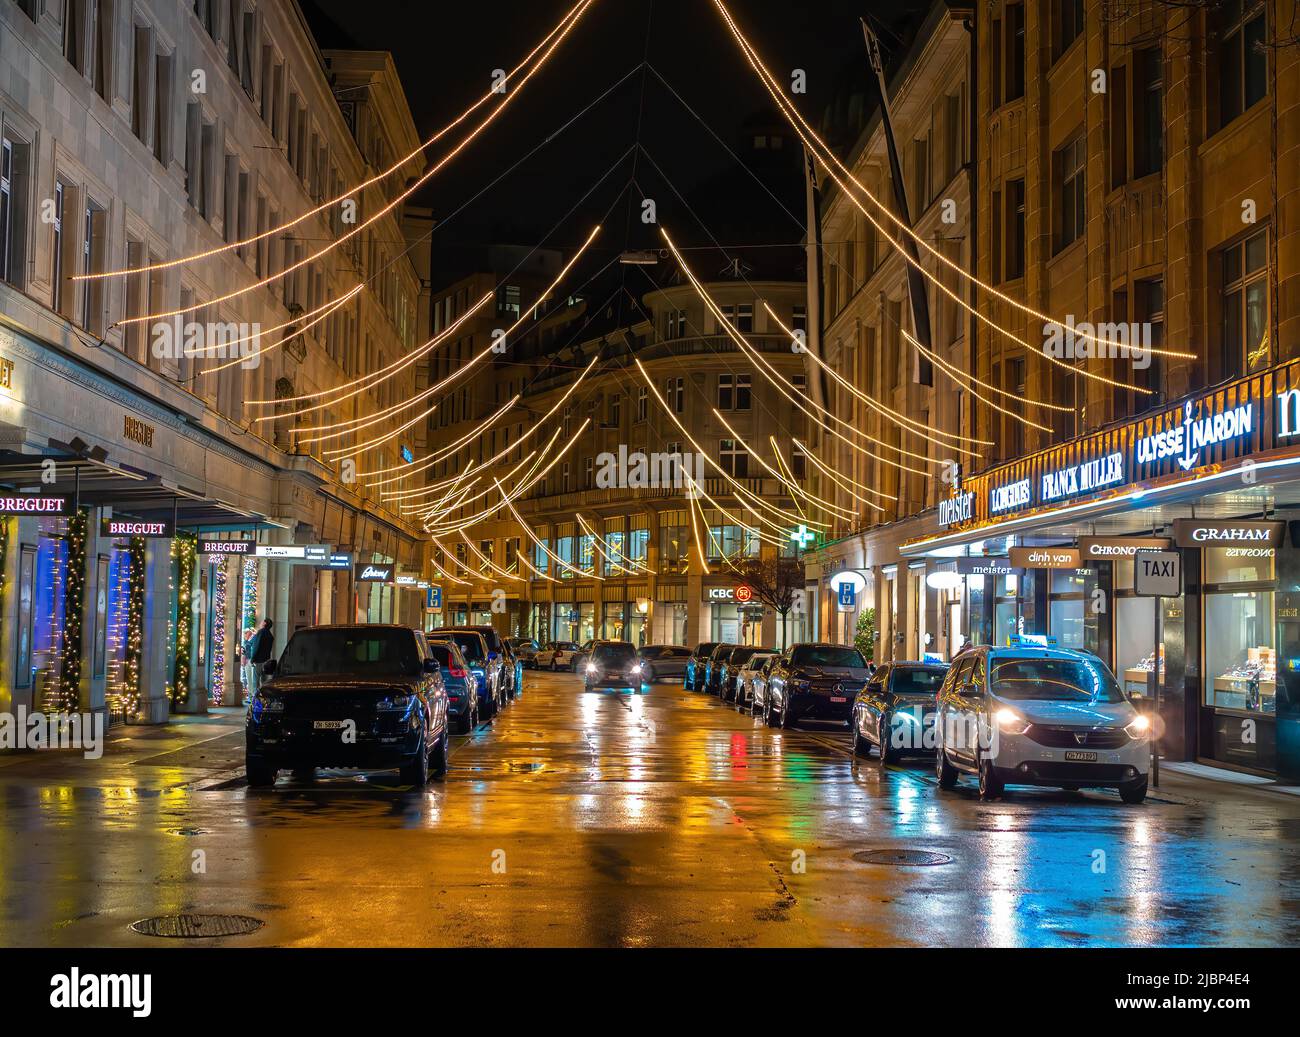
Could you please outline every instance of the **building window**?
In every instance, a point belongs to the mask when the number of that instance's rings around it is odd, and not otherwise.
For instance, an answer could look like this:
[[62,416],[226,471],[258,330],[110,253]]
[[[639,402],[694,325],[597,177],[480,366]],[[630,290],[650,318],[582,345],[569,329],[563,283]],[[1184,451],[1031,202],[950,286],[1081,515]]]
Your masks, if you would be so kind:
[[1139,178],[1161,170],[1164,162],[1163,67],[1162,51],[1158,48],[1147,48],[1136,52],[1135,62],[1134,100],[1135,104],[1134,175]]
[[1084,27],[1084,7],[1083,0],[1056,0],[1054,16],[1054,60],[1059,59],[1077,38],[1082,34]]
[[719,374],[717,385],[717,407],[721,410],[733,410],[734,390],[734,380],[731,374]]
[[1080,134],[1053,155],[1054,193],[1056,204],[1056,252],[1060,252],[1083,234],[1085,218],[1085,149],[1084,136]]
[[684,378],[679,377],[666,379],[666,399],[670,411],[677,414],[684,413]]
[[153,112],[154,118],[152,146],[154,157],[165,166],[171,161],[171,139],[170,135],[171,115],[171,69],[172,58],[168,55],[156,55],[154,62],[154,95]]
[[595,484],[594,477],[594,459],[590,457],[585,459],[584,478],[584,490],[589,490],[593,489]]
[[1223,128],[1264,97],[1267,91],[1266,5],[1258,0],[1229,0],[1219,6],[1216,29],[1217,45],[1215,50],[1219,83],[1218,127]]
[[746,478],[748,474],[748,454],[745,448],[737,441],[724,438],[721,442],[720,453],[720,463],[725,472],[735,478]]
[[643,386],[638,390],[637,407],[637,416],[636,421],[641,422],[646,421],[648,417],[648,389]]
[[1025,9],[1023,3],[1007,4],[1006,11],[1007,37],[1006,101],[1012,101],[1024,96],[1026,55],[1025,48]]
[[790,466],[793,477],[798,480],[802,480],[806,478],[807,466],[807,458],[805,452],[802,447],[796,445],[792,448]]
[[807,310],[805,305],[797,305],[792,308],[791,330],[797,332],[801,331],[806,334],[808,325]]
[[[86,274],[99,273],[106,269],[104,261],[107,232],[106,210],[87,200],[84,210],[84,227],[82,243],[82,271]],[[82,327],[96,334],[102,334],[104,321],[103,290],[104,281],[99,279],[85,281],[82,297]]]
[[751,406],[751,384],[752,376],[748,374],[737,374],[735,378],[735,410],[749,410]]
[[1005,190],[1006,222],[1005,261],[1004,280],[1014,280],[1024,276],[1024,253],[1026,226],[1025,215],[1025,184],[1023,179],[1007,181]]
[[52,246],[52,269],[51,276],[53,309],[66,316],[65,307],[67,293],[64,282],[64,261],[65,241],[63,231],[63,220],[66,201],[66,188],[63,182],[56,180],[53,201],[53,210],[51,218]]
[[748,334],[753,332],[753,304],[739,304],[736,308],[735,325],[737,330],[742,333]]
[[609,406],[609,419],[611,426],[616,429],[621,427],[621,394],[615,393],[610,397]]
[[1242,372],[1249,373],[1267,366],[1270,352],[1268,336],[1269,307],[1267,277],[1267,250],[1268,234],[1266,230],[1224,249],[1221,256],[1222,269],[1223,353],[1219,378],[1232,377]]
[[[1156,278],[1137,282],[1135,288],[1137,312],[1136,319],[1149,340],[1149,346],[1153,349],[1162,349],[1164,345],[1165,307],[1164,279]],[[1147,398],[1148,405],[1163,402],[1164,378],[1164,358],[1159,354],[1151,353],[1149,366],[1136,372],[1138,385],[1156,394]]]
[[5,135],[0,141],[0,280],[20,288],[25,284],[27,190],[30,146],[26,143]]

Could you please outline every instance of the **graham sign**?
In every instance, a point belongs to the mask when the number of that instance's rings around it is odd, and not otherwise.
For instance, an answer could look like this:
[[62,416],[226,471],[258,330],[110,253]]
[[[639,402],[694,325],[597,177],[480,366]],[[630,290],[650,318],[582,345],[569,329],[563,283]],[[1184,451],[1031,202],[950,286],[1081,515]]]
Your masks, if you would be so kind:
[[1281,521],[1258,521],[1240,520],[1216,521],[1189,519],[1179,519],[1174,522],[1176,544],[1181,547],[1227,547],[1238,548],[1249,547],[1275,549],[1281,545],[1284,525]]

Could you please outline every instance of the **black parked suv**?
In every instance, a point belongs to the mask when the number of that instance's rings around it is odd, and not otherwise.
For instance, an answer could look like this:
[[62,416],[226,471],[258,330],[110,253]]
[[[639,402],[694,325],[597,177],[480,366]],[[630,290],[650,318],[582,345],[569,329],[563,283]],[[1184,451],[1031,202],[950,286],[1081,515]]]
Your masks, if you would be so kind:
[[246,716],[246,774],[251,787],[273,786],[279,769],[290,767],[298,778],[309,778],[317,767],[399,769],[404,783],[420,787],[433,775],[442,778],[447,768],[449,736],[448,702],[438,659],[430,653],[422,633],[407,627],[379,624],[307,627],[293,633],[279,659],[263,663],[264,680],[249,704]]
[[742,665],[755,655],[766,650],[759,646],[744,645],[734,648],[721,664],[718,682],[718,691],[720,699],[725,702],[739,702],[739,689],[738,678]]
[[765,696],[764,716],[770,726],[788,727],[800,720],[836,721],[848,726],[852,716],[854,699],[870,677],[866,662],[856,648],[836,644],[807,643],[794,645],[777,660],[770,673]]
[[733,643],[719,643],[715,647],[705,663],[704,685],[703,690],[708,693],[716,695],[720,693],[720,686],[723,666],[734,650],[740,646]]
[[501,695],[501,703],[504,704],[514,699],[519,689],[519,672],[516,668],[513,657],[509,657],[502,640],[495,628],[490,625],[465,625],[461,626],[439,628],[434,632],[437,636],[446,632],[471,631],[480,634],[485,641],[488,651],[487,659],[489,671],[497,674],[496,679]]

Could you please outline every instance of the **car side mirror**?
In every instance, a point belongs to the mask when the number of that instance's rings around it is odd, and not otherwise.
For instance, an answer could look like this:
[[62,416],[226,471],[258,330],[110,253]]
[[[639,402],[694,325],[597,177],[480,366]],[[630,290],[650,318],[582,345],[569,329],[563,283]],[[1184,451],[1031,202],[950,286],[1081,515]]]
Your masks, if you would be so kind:
[[440,673],[440,664],[438,660],[434,658],[424,659],[423,668],[424,673]]
[[278,662],[274,659],[270,659],[263,663],[261,667],[261,671],[264,677],[270,677],[274,675],[278,668]]
[[958,693],[961,698],[975,698],[982,697],[983,691],[981,687],[973,683],[967,683],[960,688]]

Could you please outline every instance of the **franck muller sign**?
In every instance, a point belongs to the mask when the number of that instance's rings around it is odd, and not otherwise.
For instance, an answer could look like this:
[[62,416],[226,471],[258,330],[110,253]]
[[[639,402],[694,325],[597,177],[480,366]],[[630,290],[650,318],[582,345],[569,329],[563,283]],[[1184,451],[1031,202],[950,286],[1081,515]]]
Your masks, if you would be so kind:
[[1091,493],[1125,481],[1124,456],[1122,452],[1115,451],[1097,459],[1077,464],[1044,474],[1041,479],[1041,501],[1049,503],[1083,494]]

